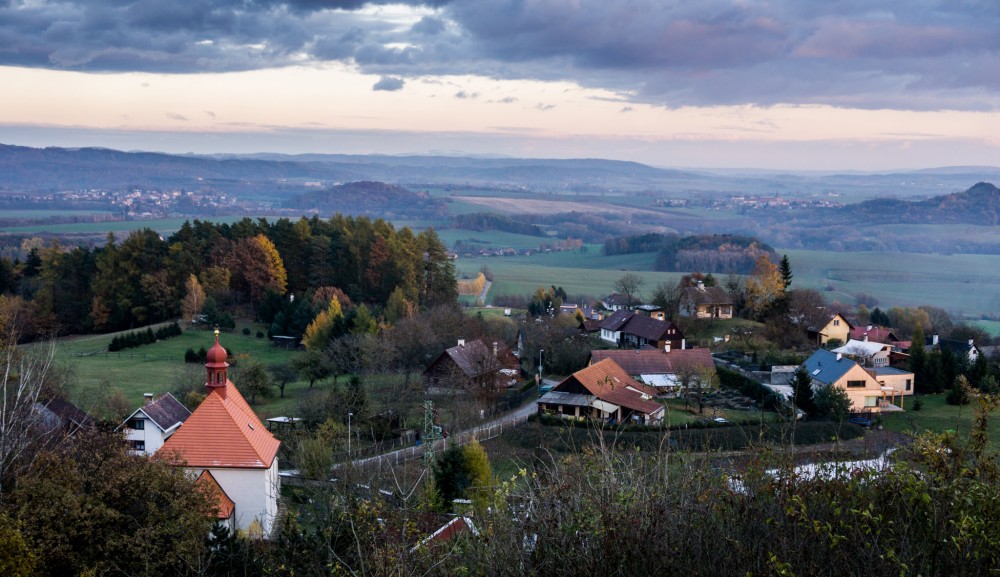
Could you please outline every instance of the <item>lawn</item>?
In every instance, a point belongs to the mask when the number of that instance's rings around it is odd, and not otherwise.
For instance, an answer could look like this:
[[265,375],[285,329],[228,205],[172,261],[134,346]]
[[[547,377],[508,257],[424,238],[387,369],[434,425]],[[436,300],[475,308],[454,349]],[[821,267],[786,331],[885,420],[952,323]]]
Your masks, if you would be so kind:
[[[884,428],[891,431],[912,434],[918,434],[927,432],[940,433],[946,431],[954,431],[963,436],[967,436],[974,416],[974,404],[962,406],[948,405],[944,394],[937,395],[922,395],[906,400],[906,412],[885,414],[882,418]],[[989,440],[994,449],[1000,448],[1000,415],[994,414],[989,420]],[[923,405],[920,411],[912,410],[915,398],[921,398]]]

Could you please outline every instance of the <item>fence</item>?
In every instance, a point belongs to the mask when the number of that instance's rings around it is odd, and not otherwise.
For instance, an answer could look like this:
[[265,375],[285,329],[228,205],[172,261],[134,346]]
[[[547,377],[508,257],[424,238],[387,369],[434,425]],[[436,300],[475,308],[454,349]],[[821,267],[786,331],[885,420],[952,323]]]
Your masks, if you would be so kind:
[[[470,430],[455,434],[445,439],[439,439],[434,442],[432,452],[443,452],[449,444],[465,445],[470,443],[474,440],[483,441],[499,437],[504,431],[525,423],[528,419],[528,415],[524,415],[500,420]],[[397,464],[422,458],[428,451],[428,447],[424,445],[419,445],[352,461],[354,467],[364,467],[372,465]]]

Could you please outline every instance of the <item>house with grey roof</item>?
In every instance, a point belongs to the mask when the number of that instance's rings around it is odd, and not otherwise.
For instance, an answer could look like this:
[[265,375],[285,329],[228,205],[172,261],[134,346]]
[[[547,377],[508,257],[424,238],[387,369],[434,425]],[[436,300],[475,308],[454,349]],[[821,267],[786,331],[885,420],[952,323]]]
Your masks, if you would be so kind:
[[812,389],[817,391],[824,387],[834,386],[844,389],[851,402],[851,410],[855,412],[883,412],[903,410],[903,397],[912,394],[912,387],[908,390],[899,386],[895,374],[889,383],[888,373],[884,373],[880,380],[878,372],[888,368],[867,369],[841,353],[836,353],[820,348],[810,356],[803,365],[812,380]]
[[144,405],[131,414],[123,423],[120,428],[124,428],[126,432],[126,437],[130,450],[136,454],[153,455],[192,413],[169,392],[154,399],[153,394],[147,392],[144,396]]

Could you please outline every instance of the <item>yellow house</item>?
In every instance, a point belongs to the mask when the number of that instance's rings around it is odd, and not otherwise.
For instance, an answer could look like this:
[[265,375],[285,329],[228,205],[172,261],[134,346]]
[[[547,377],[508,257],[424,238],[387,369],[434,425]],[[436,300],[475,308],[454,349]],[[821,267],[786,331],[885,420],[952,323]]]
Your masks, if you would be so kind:
[[809,327],[808,332],[810,340],[820,347],[824,346],[830,341],[836,339],[840,344],[844,344],[848,342],[852,326],[842,314],[833,312],[824,325],[817,327]]
[[[856,412],[883,412],[903,410],[903,395],[912,394],[912,373],[889,368],[875,369],[866,369],[854,361],[840,354],[821,349],[808,358],[804,365],[812,380],[814,389],[825,386],[834,386],[844,389],[851,402],[851,411]],[[906,390],[908,373],[910,389]],[[884,371],[880,378],[879,373]]]

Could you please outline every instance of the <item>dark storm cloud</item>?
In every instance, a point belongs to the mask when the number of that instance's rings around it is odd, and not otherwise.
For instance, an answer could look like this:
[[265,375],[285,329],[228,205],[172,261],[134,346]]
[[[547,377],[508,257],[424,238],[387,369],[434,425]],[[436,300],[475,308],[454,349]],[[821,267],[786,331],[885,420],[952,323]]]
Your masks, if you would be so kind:
[[[568,80],[632,95],[631,100],[661,105],[813,103],[866,107],[1000,109],[1000,77],[996,64],[1000,55],[1000,2],[993,0],[851,0],[819,3],[790,0],[534,0],[406,0],[366,2],[361,0],[206,0],[180,3],[157,0],[39,0],[29,3],[0,0],[0,64],[92,71],[142,70],[179,73],[254,69],[333,60],[354,63],[367,73],[400,79],[443,74],[477,74],[504,79]],[[407,23],[384,15],[400,12],[387,4],[407,4],[420,8]]]

